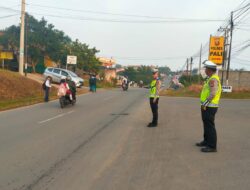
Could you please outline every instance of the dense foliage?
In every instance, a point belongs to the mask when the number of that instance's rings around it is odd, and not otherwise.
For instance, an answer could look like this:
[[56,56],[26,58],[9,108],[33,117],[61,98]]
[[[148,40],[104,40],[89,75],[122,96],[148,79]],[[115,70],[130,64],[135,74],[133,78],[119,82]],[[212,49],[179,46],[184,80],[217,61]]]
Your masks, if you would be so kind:
[[[125,76],[128,76],[129,80],[132,81],[139,82],[141,79],[144,83],[145,84],[149,84],[152,79],[152,68],[149,66],[141,66],[136,69],[133,67],[128,67],[124,72],[120,73]],[[160,67],[159,69],[159,73],[169,74],[172,71],[167,67]]]
[[183,75],[179,78],[179,82],[185,86],[185,87],[189,86],[193,84],[197,84],[204,80],[200,75],[193,75],[191,76]]
[[[99,52],[96,48],[90,48],[87,44],[79,42],[78,40],[72,41],[71,38],[64,34],[64,32],[59,30],[55,29],[54,25],[50,24],[43,18],[40,20],[35,19],[33,16],[26,14],[26,33],[25,37],[28,59],[28,63],[32,65],[34,72],[38,63],[43,63],[44,57],[49,57],[52,61],[56,62],[59,67],[65,67],[66,63],[66,59],[67,55],[73,55],[77,56],[77,67],[86,71],[91,72],[97,72],[99,68],[100,64],[95,55]],[[0,45],[6,50],[13,51],[17,57],[18,56],[19,50],[20,30],[20,26],[13,25],[1,31],[3,34],[0,38]]]

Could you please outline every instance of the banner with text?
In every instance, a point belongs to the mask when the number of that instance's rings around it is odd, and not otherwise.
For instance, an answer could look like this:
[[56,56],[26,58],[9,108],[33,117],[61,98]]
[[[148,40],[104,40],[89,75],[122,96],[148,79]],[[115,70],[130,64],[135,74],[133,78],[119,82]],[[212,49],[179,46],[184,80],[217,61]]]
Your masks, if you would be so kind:
[[13,58],[13,52],[0,52],[0,59],[5,59],[12,60]]
[[213,36],[211,36],[210,39],[209,53],[209,57],[208,59],[218,65],[221,65],[223,62],[224,46],[224,37],[220,36],[219,37]]
[[77,56],[68,55],[67,58],[67,64],[77,64]]

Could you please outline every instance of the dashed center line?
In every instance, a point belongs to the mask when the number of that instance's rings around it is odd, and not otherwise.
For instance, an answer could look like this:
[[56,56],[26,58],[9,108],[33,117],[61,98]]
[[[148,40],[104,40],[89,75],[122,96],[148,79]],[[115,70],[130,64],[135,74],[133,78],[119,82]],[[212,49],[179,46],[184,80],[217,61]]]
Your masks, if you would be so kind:
[[51,118],[38,122],[38,124],[42,124],[50,121],[53,120],[60,118],[66,115],[72,114],[74,111],[73,110],[66,113],[60,114]]

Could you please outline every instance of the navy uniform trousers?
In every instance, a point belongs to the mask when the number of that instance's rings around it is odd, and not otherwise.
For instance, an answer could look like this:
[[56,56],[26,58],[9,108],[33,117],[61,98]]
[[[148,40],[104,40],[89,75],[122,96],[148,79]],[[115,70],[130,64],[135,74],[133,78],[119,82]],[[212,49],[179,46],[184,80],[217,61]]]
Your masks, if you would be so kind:
[[159,98],[157,98],[155,103],[153,102],[154,98],[150,98],[150,105],[152,112],[153,115],[152,124],[158,124],[158,106]]
[[204,142],[211,148],[217,149],[217,135],[215,125],[215,115],[218,109],[219,108],[207,107],[206,106],[206,110],[201,109],[202,121],[203,121],[204,133]]

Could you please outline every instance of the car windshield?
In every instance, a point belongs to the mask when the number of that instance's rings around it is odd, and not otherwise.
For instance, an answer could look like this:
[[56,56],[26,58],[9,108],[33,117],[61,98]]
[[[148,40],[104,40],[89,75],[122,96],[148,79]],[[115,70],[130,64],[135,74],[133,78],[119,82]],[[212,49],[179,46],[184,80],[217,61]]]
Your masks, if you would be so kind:
[[78,77],[76,74],[70,71],[68,71],[69,74],[74,77]]

